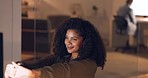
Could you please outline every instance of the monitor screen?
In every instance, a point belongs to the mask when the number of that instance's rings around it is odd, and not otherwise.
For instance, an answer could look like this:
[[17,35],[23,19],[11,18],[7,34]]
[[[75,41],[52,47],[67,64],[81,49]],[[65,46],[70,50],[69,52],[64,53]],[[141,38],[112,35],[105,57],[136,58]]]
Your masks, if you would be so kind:
[[3,35],[0,31],[0,78],[3,78]]
[[138,16],[148,16],[148,0],[133,0],[133,4],[132,2],[131,7],[132,8],[135,15]]

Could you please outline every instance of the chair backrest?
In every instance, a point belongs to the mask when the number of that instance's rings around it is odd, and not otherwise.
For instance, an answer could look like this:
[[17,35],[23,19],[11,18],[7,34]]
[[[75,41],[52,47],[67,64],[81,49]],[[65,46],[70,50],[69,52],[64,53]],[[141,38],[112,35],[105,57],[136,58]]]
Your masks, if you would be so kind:
[[128,24],[126,19],[124,17],[120,16],[114,16],[115,20],[116,27],[116,31],[119,31],[117,33],[122,34],[126,33],[124,32],[127,31]]

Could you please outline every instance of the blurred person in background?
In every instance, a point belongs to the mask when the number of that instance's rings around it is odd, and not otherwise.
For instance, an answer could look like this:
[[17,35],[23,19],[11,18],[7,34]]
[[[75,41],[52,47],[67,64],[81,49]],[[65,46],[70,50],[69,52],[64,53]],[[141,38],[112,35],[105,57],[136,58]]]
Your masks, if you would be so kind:
[[121,16],[125,18],[127,22],[127,28],[128,38],[129,36],[128,41],[128,46],[132,48],[133,47],[136,45],[135,42],[135,37],[137,36],[136,32],[137,34],[137,24],[136,17],[133,12],[133,11],[130,7],[133,1],[134,0],[126,0],[126,4],[120,7],[117,12],[117,16]]

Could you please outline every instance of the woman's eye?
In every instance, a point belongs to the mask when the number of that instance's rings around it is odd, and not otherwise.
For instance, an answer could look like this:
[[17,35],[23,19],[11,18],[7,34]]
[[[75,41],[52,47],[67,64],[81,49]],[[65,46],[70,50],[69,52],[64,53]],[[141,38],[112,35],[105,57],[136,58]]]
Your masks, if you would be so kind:
[[77,39],[73,39],[71,40],[77,41]]

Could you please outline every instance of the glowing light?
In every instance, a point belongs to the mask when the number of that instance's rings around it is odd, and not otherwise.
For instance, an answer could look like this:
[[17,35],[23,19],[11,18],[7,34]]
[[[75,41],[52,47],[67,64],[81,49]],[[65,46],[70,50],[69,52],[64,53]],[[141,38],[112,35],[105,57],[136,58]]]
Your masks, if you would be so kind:
[[133,4],[132,2],[131,8],[133,9],[135,15],[142,16],[148,16],[148,0],[133,0]]

